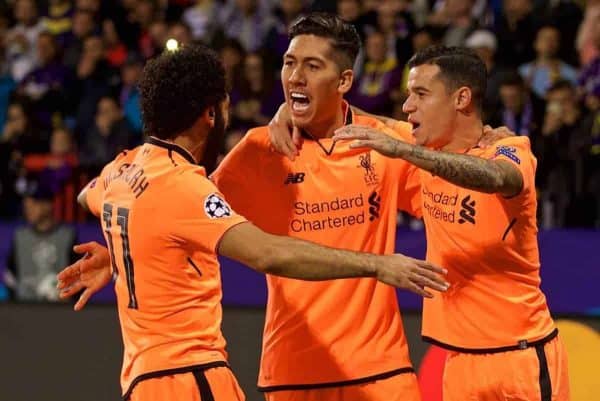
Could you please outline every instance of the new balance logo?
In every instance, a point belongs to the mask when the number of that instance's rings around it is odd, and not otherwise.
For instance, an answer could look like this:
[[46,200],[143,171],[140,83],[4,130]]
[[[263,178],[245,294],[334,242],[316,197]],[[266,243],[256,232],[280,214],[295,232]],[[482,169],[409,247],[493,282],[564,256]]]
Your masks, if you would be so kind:
[[305,173],[300,172],[302,173],[291,173],[289,174],[284,182],[285,185],[292,184],[298,184],[303,182],[304,181]]
[[463,224],[466,222],[473,224],[475,224],[475,220],[474,218],[476,214],[475,206],[476,204],[475,200],[471,200],[470,195],[467,195],[461,202],[462,209],[461,209],[459,214],[461,218],[458,220],[459,224]]
[[380,208],[381,204],[381,196],[378,195],[376,191],[373,191],[369,197],[368,200],[369,206],[370,204],[369,211],[369,220],[372,221],[379,217]]

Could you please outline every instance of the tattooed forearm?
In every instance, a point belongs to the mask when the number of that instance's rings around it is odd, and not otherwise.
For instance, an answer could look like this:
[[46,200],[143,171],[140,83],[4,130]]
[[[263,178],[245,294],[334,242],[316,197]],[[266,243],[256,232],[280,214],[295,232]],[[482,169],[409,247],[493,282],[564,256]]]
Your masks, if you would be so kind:
[[413,164],[458,186],[488,193],[500,193],[506,196],[511,196],[520,192],[523,184],[520,172],[514,167],[506,163],[493,161],[473,156],[432,150],[423,147],[403,144],[401,143],[395,147],[397,155]]

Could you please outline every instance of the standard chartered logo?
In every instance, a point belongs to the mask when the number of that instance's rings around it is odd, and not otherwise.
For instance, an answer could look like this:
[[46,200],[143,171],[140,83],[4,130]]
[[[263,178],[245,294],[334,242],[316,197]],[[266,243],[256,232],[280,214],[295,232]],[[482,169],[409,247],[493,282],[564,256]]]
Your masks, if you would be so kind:
[[[471,199],[470,195],[465,196],[459,203],[458,194],[450,195],[444,192],[431,192],[424,185],[422,190],[424,211],[432,218],[452,223],[458,222],[460,224],[468,223],[475,224],[476,208],[476,201]],[[459,217],[457,218],[457,208]]]
[[[294,217],[291,222],[290,226],[293,232],[314,231],[332,229],[356,225],[365,223],[365,200],[362,193],[356,196],[344,197],[337,197],[331,200],[316,202],[294,202]],[[377,212],[380,212],[378,207]]]

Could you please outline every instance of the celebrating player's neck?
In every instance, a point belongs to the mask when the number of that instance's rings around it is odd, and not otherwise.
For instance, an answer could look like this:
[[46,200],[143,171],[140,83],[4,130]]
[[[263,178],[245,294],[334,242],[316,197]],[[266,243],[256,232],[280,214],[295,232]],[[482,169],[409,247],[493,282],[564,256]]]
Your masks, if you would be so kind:
[[483,123],[478,117],[476,118],[458,118],[455,122],[452,134],[449,142],[440,149],[450,152],[463,152],[476,146],[483,135]]
[[335,131],[336,130],[344,125],[345,115],[345,109],[341,106],[336,108],[337,111],[327,115],[321,114],[316,118],[301,128],[303,129],[314,138],[317,139],[329,138],[333,136]]
[[203,138],[199,139],[188,132],[184,131],[183,133],[175,137],[169,141],[181,147],[190,153],[194,158],[197,164],[202,159],[206,145],[206,141],[207,137],[205,135]]

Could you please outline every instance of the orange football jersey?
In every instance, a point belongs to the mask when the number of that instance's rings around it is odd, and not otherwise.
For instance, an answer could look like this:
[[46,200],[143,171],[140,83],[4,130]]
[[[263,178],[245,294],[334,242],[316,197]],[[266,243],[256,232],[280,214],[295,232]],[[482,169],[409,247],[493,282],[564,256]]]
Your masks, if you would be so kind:
[[[419,214],[418,174],[409,180],[409,165],[405,162],[386,158],[373,151],[350,149],[348,142],[333,143],[333,139],[305,140],[299,156],[293,162],[271,149],[267,126],[249,130],[243,139],[227,156],[211,178],[236,209],[263,230],[274,234],[287,235],[338,248],[382,254],[394,253],[397,213],[399,208]],[[412,370],[394,288],[370,278],[336,280],[317,282],[267,276],[268,297],[259,380],[259,389],[266,390],[309,388],[334,383],[340,385],[367,378],[385,377]],[[377,127],[398,136],[373,118],[354,115],[344,103],[346,122]],[[405,123],[404,138],[410,140],[410,126]]]
[[118,275],[115,286],[124,346],[124,357],[121,379],[122,389],[126,398],[137,382],[146,378],[183,372],[199,365],[215,363],[220,366],[226,361],[225,342],[221,330],[221,282],[216,250],[221,237],[232,226],[247,221],[232,210],[189,153],[179,146],[151,137],[147,143],[131,151],[124,152],[104,168],[100,176],[89,184],[87,202],[92,212],[101,219],[104,234],[111,256],[111,262]]
[[528,137],[508,137],[488,149],[474,148],[466,153],[488,159],[508,161],[521,171],[524,183],[521,193],[509,199],[499,194],[489,194],[459,187],[420,169],[422,209],[427,235],[427,260],[448,269],[449,290],[431,299],[424,299],[423,337],[448,348],[483,349],[522,346],[528,342],[539,340],[551,334],[555,327],[540,287],[540,265],[537,238],[535,172],[537,162],[531,151]]

